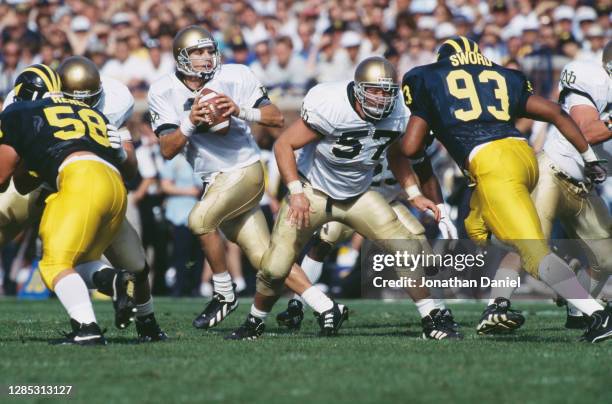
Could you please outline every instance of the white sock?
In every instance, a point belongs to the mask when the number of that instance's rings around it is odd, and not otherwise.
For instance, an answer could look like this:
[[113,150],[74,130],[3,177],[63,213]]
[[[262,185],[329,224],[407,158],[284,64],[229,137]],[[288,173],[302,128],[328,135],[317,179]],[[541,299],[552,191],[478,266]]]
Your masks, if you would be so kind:
[[434,297],[433,301],[434,301],[435,308],[440,310],[444,310],[446,307],[445,308],[445,303],[443,299],[435,299]]
[[250,314],[253,316],[257,318],[265,321],[266,318],[269,313],[267,312],[262,311],[256,308],[254,304],[251,305]]
[[318,281],[321,275],[323,267],[323,262],[317,261],[313,259],[306,255],[302,261],[301,266],[305,273],[311,284],[316,284]]
[[238,277],[234,279],[234,283],[236,284],[236,293],[239,293],[246,289],[246,283],[243,277]]
[[328,297],[320,290],[314,286],[310,286],[302,295],[303,300],[316,312],[321,313],[327,311],[333,307],[333,301]]
[[88,324],[96,321],[96,320],[89,294],[88,288],[83,280],[78,274],[74,273],[63,277],[55,286],[54,291],[71,318],[82,324]]
[[[608,277],[605,277],[605,279],[597,280],[593,278],[589,275],[588,271],[583,269],[578,272],[577,275],[578,280],[583,287],[590,292],[591,296],[595,298],[600,294],[607,281]],[[581,316],[582,312],[579,310],[572,304],[568,302],[569,311],[571,316]]]
[[572,304],[578,309],[589,316],[594,312],[603,309],[588,293],[580,284],[575,274],[570,268],[567,263],[557,256],[551,253],[543,258],[539,265],[538,271],[540,279],[549,286],[562,297]]
[[429,298],[425,299],[422,299],[418,301],[415,302],[416,305],[421,318],[423,318],[430,314],[432,310],[436,309],[436,306],[434,300],[435,299]]
[[[514,292],[516,288],[515,286],[510,286],[508,287],[495,287],[491,288],[490,297],[488,304],[489,305],[494,303],[495,298],[500,297],[510,299]],[[520,277],[519,273],[513,269],[505,268],[499,268],[497,271],[494,279],[497,281],[501,280],[505,281],[510,280],[515,284],[517,284]]]
[[136,317],[144,317],[154,312],[153,305],[153,301],[152,297],[145,303],[136,305]]
[[232,283],[232,279],[228,271],[218,274],[213,274],[212,277],[213,283],[213,287],[214,291],[219,293],[224,296],[226,300],[233,301],[235,298]]
[[[315,284],[319,279],[321,275],[323,267],[323,263],[315,260],[306,255],[302,261],[300,265],[307,277],[311,284]],[[293,298],[303,303],[305,302],[300,295],[296,293]]]

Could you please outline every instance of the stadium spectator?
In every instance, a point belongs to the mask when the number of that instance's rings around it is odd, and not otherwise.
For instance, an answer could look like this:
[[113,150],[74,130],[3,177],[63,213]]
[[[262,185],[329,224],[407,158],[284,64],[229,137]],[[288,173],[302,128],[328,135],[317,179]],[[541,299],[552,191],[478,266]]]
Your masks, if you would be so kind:
[[8,93],[12,90],[15,80],[20,71],[20,60],[21,52],[18,43],[13,41],[8,41],[3,47],[2,56],[2,62],[0,65],[0,98],[5,98]]
[[192,234],[187,225],[189,214],[202,192],[200,179],[195,176],[191,167],[183,155],[178,155],[174,159],[166,161],[160,173],[161,190],[165,193],[165,216],[171,227],[170,231],[172,239],[172,254],[169,263],[175,271],[175,281],[171,288],[171,295],[176,297],[186,295],[196,295],[199,291],[202,263],[202,256],[198,239]]

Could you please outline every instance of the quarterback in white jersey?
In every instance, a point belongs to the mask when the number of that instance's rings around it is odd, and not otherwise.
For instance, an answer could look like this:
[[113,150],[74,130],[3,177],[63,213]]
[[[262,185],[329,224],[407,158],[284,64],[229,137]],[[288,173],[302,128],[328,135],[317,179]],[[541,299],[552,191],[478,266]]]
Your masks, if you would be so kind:
[[[264,173],[258,148],[251,134],[249,122],[274,127],[283,127],[283,118],[278,108],[271,103],[264,88],[247,66],[234,64],[222,65],[216,41],[208,31],[198,26],[190,26],[176,34],[173,45],[177,71],[162,78],[151,86],[148,97],[153,129],[160,138],[161,153],[167,160],[184,151],[195,173],[203,179],[205,191],[201,199],[190,212],[188,223],[190,230],[200,238],[201,244],[213,272],[214,297],[193,321],[194,327],[204,329],[216,326],[237,307],[238,303],[231,277],[226,268],[224,244],[218,229],[230,240],[237,243],[255,268],[260,268],[263,255],[269,246],[270,236],[265,218],[259,206],[264,190]],[[228,134],[219,134],[201,125],[210,122],[211,114],[220,114],[231,119]],[[292,272],[297,278],[292,290],[299,292],[311,286],[297,265]],[[213,90],[217,94],[213,101],[199,102],[205,89]],[[210,108],[209,102],[215,102],[217,113]],[[300,290],[295,288],[296,283],[300,285]]]
[[[266,251],[257,280],[255,301],[245,323],[230,335],[230,339],[254,339],[262,334],[264,327],[264,320],[282,290],[283,281],[301,251],[314,232],[327,222],[336,221],[344,223],[368,239],[376,241],[386,249],[392,251],[398,248],[420,250],[419,238],[404,227],[391,207],[379,193],[369,190],[376,166],[390,148],[390,162],[404,188],[417,185],[414,175],[405,175],[409,165],[400,155],[396,141],[405,129],[408,116],[400,100],[395,68],[383,57],[370,57],[361,62],[356,69],[354,81],[319,84],[310,90],[303,101],[301,117],[279,137],[274,148],[279,169],[291,195],[283,200],[274,228],[270,248]],[[432,302],[430,314],[423,316],[424,338],[431,338],[430,332],[436,329],[441,336],[459,337],[458,333],[447,326],[429,296],[428,290],[410,290],[414,300],[428,300]],[[336,302],[316,310],[323,335],[335,335],[348,315],[347,308]],[[437,212],[436,204],[418,194],[413,201],[423,209],[429,208]],[[294,151],[305,147],[300,157],[300,163],[296,163]],[[399,247],[396,240],[416,240]],[[412,275],[420,278],[423,274],[420,267]]]
[[[252,135],[248,122],[232,115],[228,134],[222,135],[215,135],[197,127],[186,146],[186,155],[196,174],[205,182],[211,182],[218,173],[232,171],[252,165],[259,161],[259,149]],[[168,130],[178,128],[183,120],[188,118],[196,94],[180,80],[176,73],[170,73],[153,83],[149,91],[149,107],[152,112],[152,128],[158,135]],[[219,67],[214,76],[203,87],[228,96],[237,104],[256,108],[269,102],[264,88],[247,66],[236,64],[226,64]]]

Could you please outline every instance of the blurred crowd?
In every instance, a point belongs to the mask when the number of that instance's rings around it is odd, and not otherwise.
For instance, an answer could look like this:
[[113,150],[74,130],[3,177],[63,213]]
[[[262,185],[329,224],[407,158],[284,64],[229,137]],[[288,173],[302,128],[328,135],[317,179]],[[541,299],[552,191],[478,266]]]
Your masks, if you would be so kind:
[[[571,60],[581,59],[601,63],[602,49],[611,37],[612,2],[605,0],[530,1],[526,0],[259,0],[239,1],[207,0],[0,0],[0,102],[12,88],[14,80],[23,68],[34,63],[44,63],[55,68],[66,56],[86,55],[99,67],[102,75],[116,78],[128,86],[137,100],[137,112],[130,123],[131,133],[137,141],[141,180],[131,186],[132,220],[138,222],[155,267],[155,292],[160,293],[186,294],[209,293],[206,271],[200,292],[200,270],[203,265],[199,247],[185,226],[186,214],[199,195],[201,184],[185,175],[186,162],[176,159],[170,162],[163,161],[146,116],[146,93],[151,83],[174,68],[172,41],[178,29],[197,23],[214,33],[225,63],[246,63],[269,90],[270,97],[287,115],[289,123],[296,118],[303,94],[318,82],[351,79],[356,64],[367,55],[383,55],[395,64],[400,75],[414,67],[434,61],[437,46],[447,38],[456,35],[465,35],[477,41],[484,55],[497,63],[521,70],[532,80],[536,93],[556,100],[559,71]],[[443,149],[433,158],[455,218],[465,212],[465,183]],[[275,213],[282,190],[271,158],[268,173],[275,178],[263,203],[270,221]],[[519,128],[530,135],[536,148],[541,144],[545,127],[524,123]],[[258,129],[255,134],[263,150],[268,151],[279,132]],[[8,274],[21,245],[16,243],[3,252],[4,273]],[[235,279],[240,279],[241,255],[235,247],[228,246]],[[436,226],[428,226],[430,237],[436,237]],[[188,273],[179,268],[197,268]]]

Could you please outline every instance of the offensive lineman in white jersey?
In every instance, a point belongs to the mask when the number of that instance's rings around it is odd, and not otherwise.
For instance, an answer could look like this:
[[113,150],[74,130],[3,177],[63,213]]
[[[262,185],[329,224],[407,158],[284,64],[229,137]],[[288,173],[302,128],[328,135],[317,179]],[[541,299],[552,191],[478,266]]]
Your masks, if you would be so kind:
[[[221,65],[220,56],[216,42],[208,31],[198,26],[190,26],[176,34],[173,44],[177,70],[152,83],[148,96],[153,131],[160,137],[161,152],[165,159],[170,159],[180,152],[184,152],[196,175],[200,176],[205,184],[204,195],[191,211],[188,224],[191,231],[200,238],[200,242],[213,271],[213,298],[193,321],[194,327],[204,329],[216,326],[237,307],[238,302],[225,260],[225,249],[218,229],[230,240],[238,244],[254,267],[259,270],[263,256],[269,245],[270,235],[264,215],[258,205],[264,191],[264,175],[257,145],[251,134],[249,123],[254,122],[271,127],[282,127],[284,120],[278,108],[271,103],[265,90],[247,66],[236,64]],[[216,109],[231,117],[229,131],[225,136],[203,128],[201,124],[209,121],[211,112],[206,103],[200,103],[200,92],[204,87],[217,93]],[[288,280],[288,286],[310,300],[332,302],[329,298],[308,283],[306,276],[296,264]]]
[[[414,194],[410,198],[397,180],[389,167],[388,160],[384,157],[376,167],[370,189],[381,194],[390,205],[403,225],[414,235],[421,237],[423,251],[429,252],[431,248],[425,237],[425,228],[411,212],[406,205],[410,199],[413,199],[421,193],[415,184],[410,191]],[[303,269],[311,283],[316,284],[322,272],[324,260],[337,244],[348,239],[354,234],[354,230],[341,222],[328,222],[311,237],[313,244],[300,265]],[[278,323],[291,329],[299,329],[304,316],[301,298],[296,294],[289,302],[286,310],[278,314],[276,318]],[[436,205],[440,211],[440,219],[438,224],[443,239],[457,239],[457,230],[449,217],[443,202]],[[447,319],[449,323],[454,323],[451,311],[445,308],[444,302],[439,299],[434,299],[428,303],[433,303]],[[430,306],[425,306],[419,310],[425,319],[430,312]],[[426,156],[410,162],[417,170],[416,165],[430,157]],[[439,184],[434,192],[440,192]]]
[[[311,89],[305,97],[302,106],[302,117],[283,133],[274,146],[278,166],[291,195],[283,200],[273,231],[271,244],[263,259],[262,268],[257,277],[257,290],[251,310],[245,322],[225,339],[256,339],[263,333],[265,320],[282,289],[283,282],[299,253],[315,231],[327,222],[340,221],[369,239],[381,243],[387,250],[402,249],[420,251],[420,240],[405,227],[382,195],[369,189],[379,160],[386,157],[388,148],[390,165],[405,189],[416,186],[416,180],[411,172],[408,160],[400,156],[396,141],[405,129],[408,116],[399,99],[395,68],[383,57],[370,57],[361,62],[356,69],[355,80],[320,84]],[[316,310],[323,333],[334,336],[348,315],[346,308],[342,304],[334,303]],[[438,310],[424,329],[424,337],[430,338],[430,333],[452,337],[460,337]],[[434,202],[420,195],[412,201],[423,210],[428,208],[439,214]],[[429,299],[428,289],[415,291],[422,296],[412,296],[415,301]],[[294,150],[302,149],[298,170]],[[423,276],[422,267],[410,275],[419,278]],[[400,246],[392,240],[404,241]]]
[[[551,126],[542,152],[538,154],[539,180],[531,195],[546,238],[550,238],[554,220],[559,219],[569,238],[584,240],[581,245],[589,262],[590,270],[582,270],[576,275],[582,286],[595,298],[600,293],[612,271],[612,220],[605,202],[598,194],[593,183],[584,176],[584,163],[579,152],[563,137],[556,127]],[[580,61],[574,61],[565,66],[560,77],[560,102],[564,111],[570,115],[600,158],[605,156],[608,160],[608,171],[610,171],[610,155],[612,148],[610,125],[610,106],[612,102],[612,42],[608,42],[603,54],[603,65]],[[511,311],[506,313],[510,298],[515,288],[492,288],[489,304],[476,329],[481,334],[501,332],[517,327],[507,323],[501,315],[506,314],[506,319],[519,318],[518,327],[524,320],[521,315]],[[511,252],[504,260],[496,275],[496,279],[518,279],[521,261]],[[589,319],[569,303],[566,328],[584,329],[589,325]]]
[[[101,261],[95,261],[78,265],[75,269],[82,277],[89,288],[98,290],[104,294],[117,297],[113,302],[115,307],[115,323],[118,328],[125,328],[131,321],[135,312],[138,337],[141,343],[166,339],[165,333],[160,329],[154,316],[152,299],[147,279],[148,268],[139,237],[128,221],[124,220],[117,236],[104,254],[118,271]],[[99,110],[109,119],[109,140],[123,157],[123,173],[128,176],[135,172],[136,166],[130,132],[123,126],[133,112],[134,100],[127,87],[113,79],[105,78],[102,82],[96,67],[90,60],[79,56],[66,59],[58,68],[58,72],[64,96],[82,101]],[[21,195],[12,186],[4,193],[0,194],[0,208],[14,213],[8,215],[0,214],[0,245],[13,239],[18,232],[24,229],[27,225],[40,219],[44,205],[44,199],[48,193],[42,186],[25,195]],[[10,93],[4,108],[15,99],[15,93],[23,92],[24,87],[17,88]],[[134,279],[134,289],[133,296],[128,286]],[[34,67],[34,71],[38,72],[42,69]],[[137,274],[132,277],[128,273]]]

